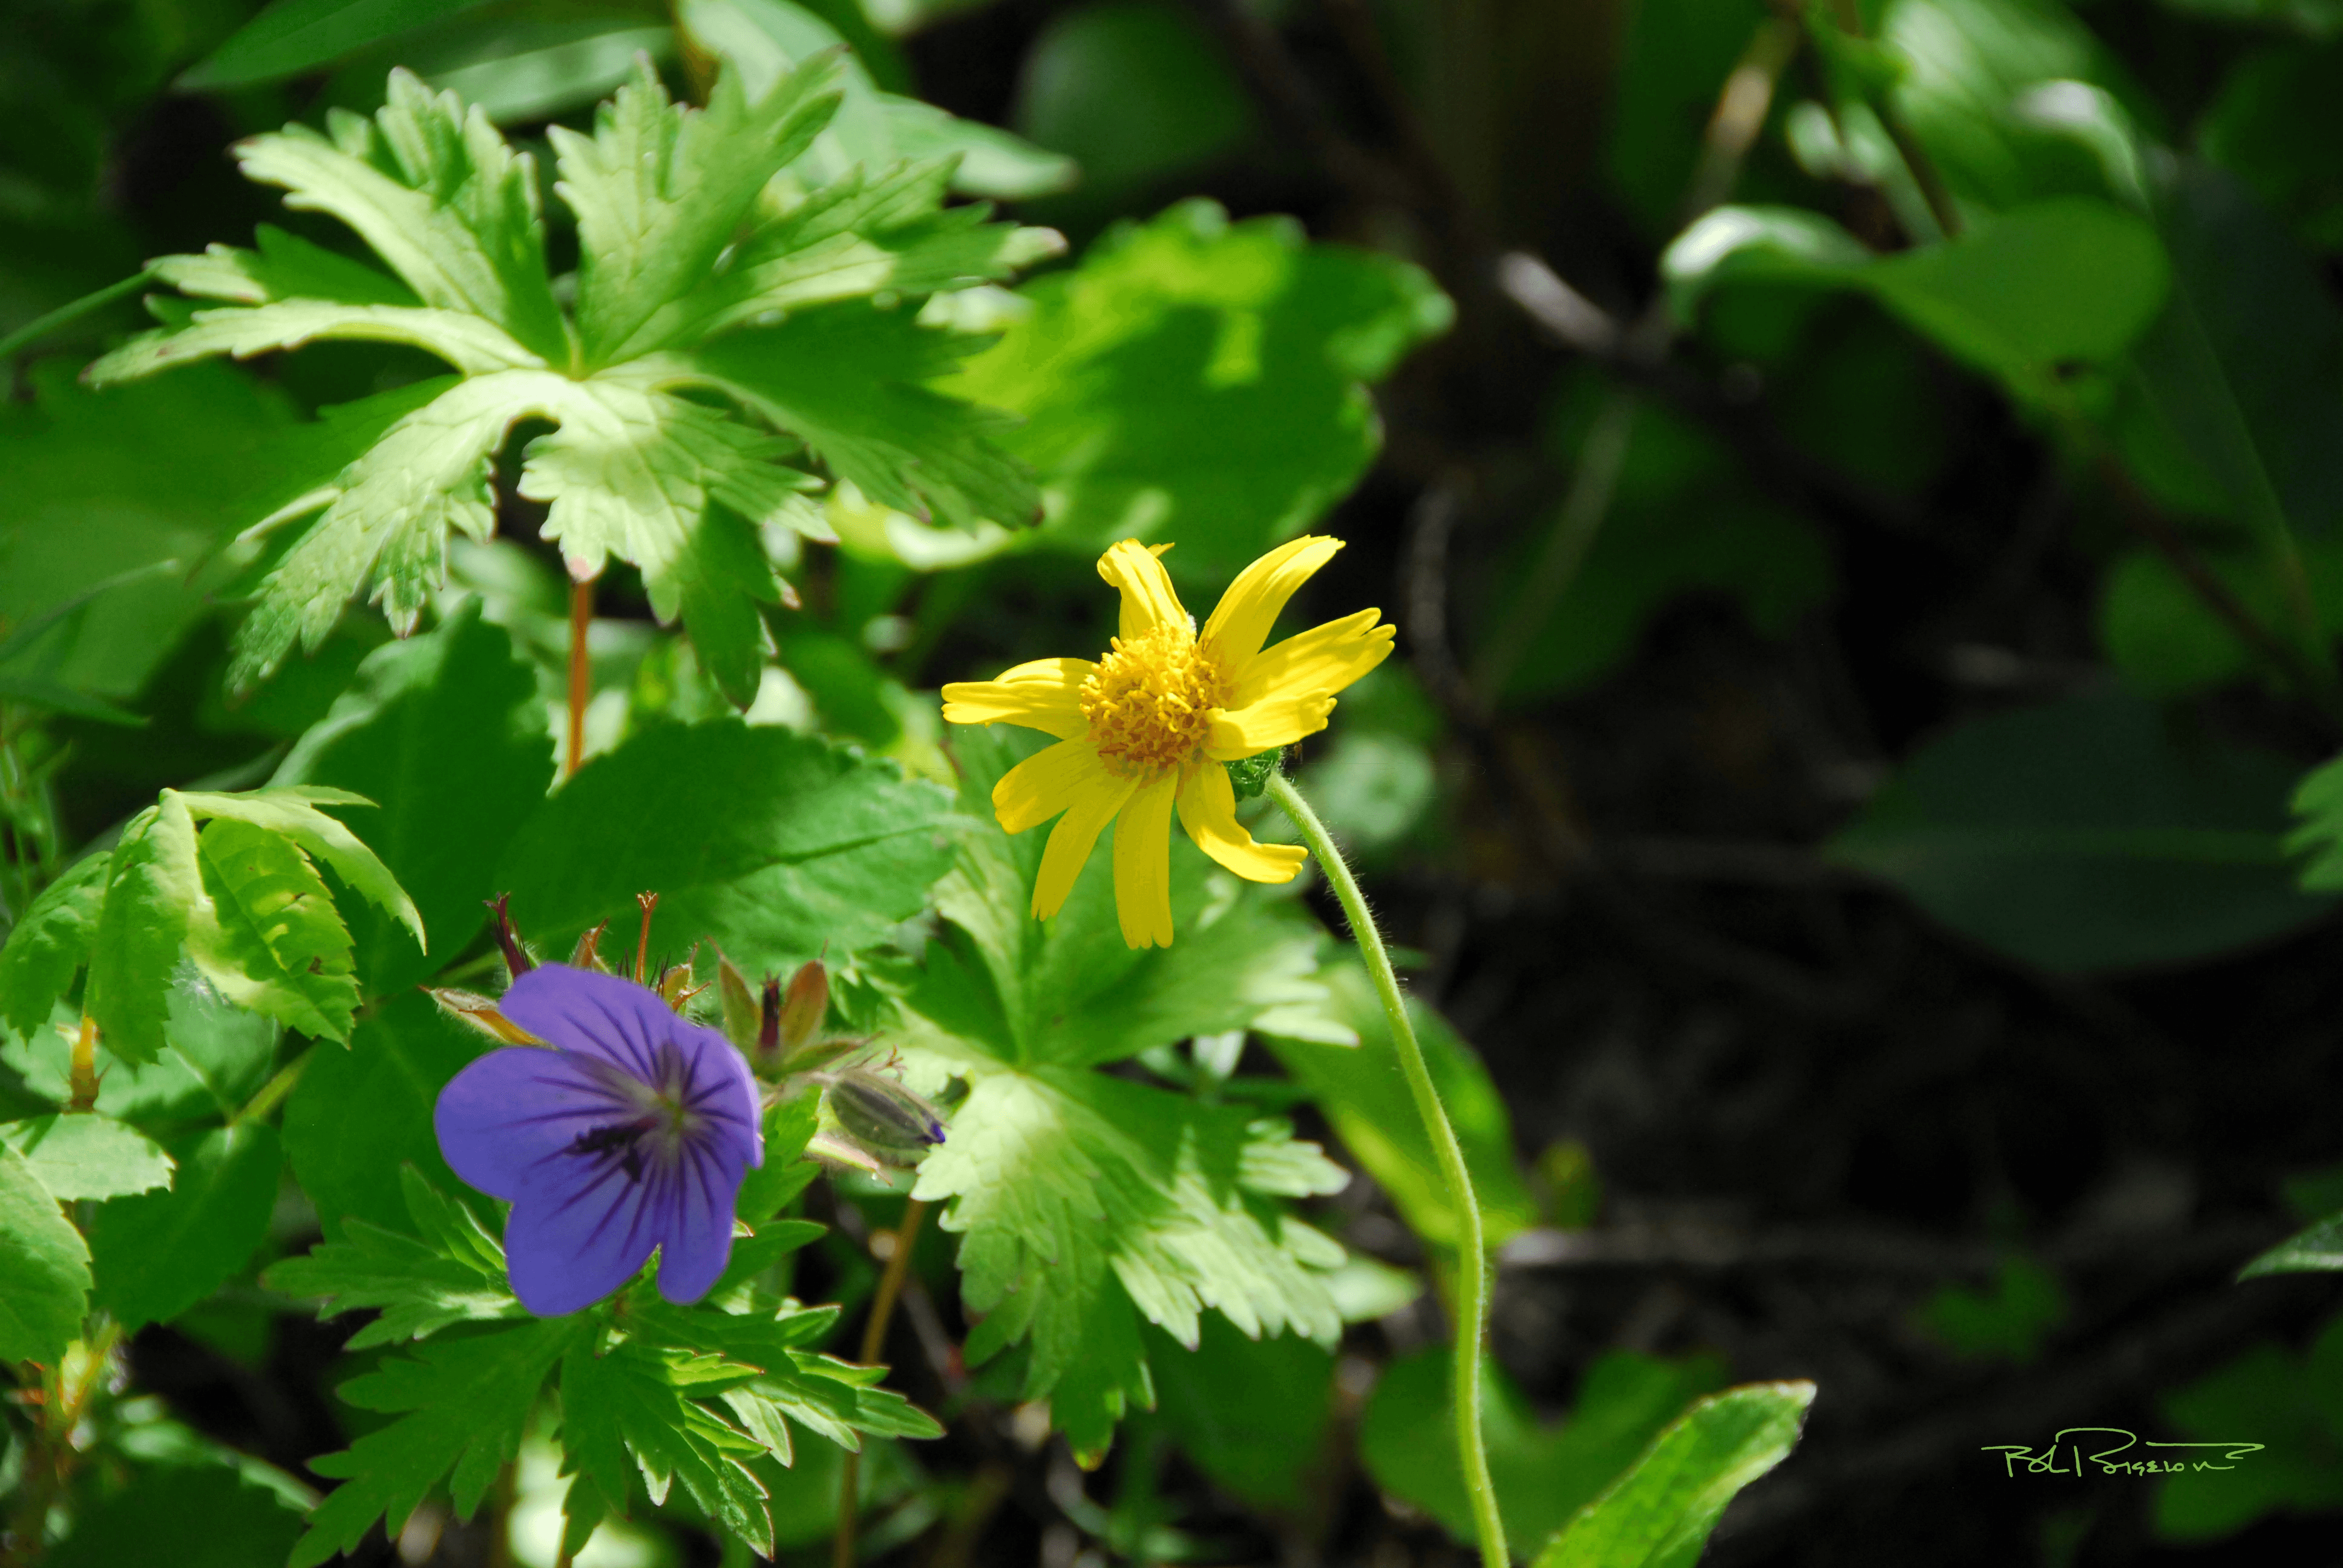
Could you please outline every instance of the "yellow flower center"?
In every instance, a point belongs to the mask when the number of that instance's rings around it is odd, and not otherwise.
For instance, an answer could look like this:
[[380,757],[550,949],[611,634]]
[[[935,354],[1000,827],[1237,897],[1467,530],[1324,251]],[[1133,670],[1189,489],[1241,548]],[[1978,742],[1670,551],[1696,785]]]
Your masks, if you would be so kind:
[[1111,769],[1124,778],[1150,775],[1189,759],[1202,745],[1210,729],[1212,712],[1222,705],[1225,686],[1217,665],[1202,651],[1191,628],[1167,624],[1129,640],[1118,638],[1082,685],[1077,700],[1089,727],[1089,738]]

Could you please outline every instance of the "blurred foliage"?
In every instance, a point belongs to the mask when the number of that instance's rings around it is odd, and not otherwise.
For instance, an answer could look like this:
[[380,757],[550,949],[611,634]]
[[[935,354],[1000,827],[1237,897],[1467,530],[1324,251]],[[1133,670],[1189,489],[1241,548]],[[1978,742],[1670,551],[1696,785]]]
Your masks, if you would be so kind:
[[[2177,1139],[2119,1086],[2164,1080],[2192,986],[2328,942],[2343,881],[2343,12],[2332,0],[1869,0],[1779,12],[1751,0],[23,0],[0,44],[0,1360],[40,1363],[6,1416],[9,1507],[34,1496],[44,1563],[277,1562],[317,1498],[279,1465],[377,1442],[415,1380],[459,1382],[468,1329],[388,1362],[302,1324],[260,1271],[386,1231],[417,1241],[407,1171],[449,1193],[430,1112],[478,1048],[417,986],[485,986],[498,968],[484,900],[548,957],[600,921],[669,962],[709,942],[749,972],[820,958],[838,977],[838,1018],[968,1117],[917,1181],[938,1221],[920,1249],[890,1378],[954,1435],[871,1439],[858,1467],[866,1548],[941,1564],[1432,1554],[1470,1533],[1446,1422],[1446,1368],[1423,1343],[1456,1260],[1455,1221],[1363,970],[1332,955],[1306,888],[1245,890],[1180,849],[1172,950],[1133,955],[1113,938],[1107,867],[1039,927],[1025,916],[1041,835],[988,837],[986,787],[1021,751],[1004,736],[947,739],[934,690],[944,681],[1104,648],[1091,558],[1126,536],[1215,587],[1265,548],[1308,529],[1353,539],[1312,593],[1385,606],[1411,654],[1349,691],[1290,766],[1420,944],[1417,1020],[1498,1246],[1525,1258],[1667,1256],[1643,1196],[1702,1178],[1612,1152],[1759,1074],[1694,1023],[1719,1075],[1689,1088],[1637,1058],[1650,993],[1623,983],[1600,1004],[1534,1010],[1531,979],[1616,959],[1557,935],[1608,919],[1671,974],[1725,974],[1726,1011],[1808,1006],[1854,1100],[1915,1070],[1847,997],[1933,963],[2130,1030],[2060,1158]],[[1544,1568],[1696,1560],[1725,1503],[1795,1439],[1806,1389],[1767,1377],[1803,1356],[1874,1379],[1822,1428],[1844,1452],[1991,1384],[2049,1387],[2154,1294],[2039,1248],[2055,1202],[1995,1194],[1947,1223],[1990,1231],[1991,1283],[1948,1270],[1865,1287],[1894,1344],[1936,1352],[1846,1356],[1836,1325],[1740,1368],[1704,1282],[1610,1312],[1608,1283],[1508,1271],[1487,1430],[1516,1553]],[[675,551],[613,508],[584,609],[580,746],[570,755],[570,517],[548,518],[564,434],[584,405],[498,404],[435,510],[402,488],[440,438],[410,429],[367,525],[422,540],[392,564],[388,628],[348,591],[371,569],[302,578],[287,525],[363,488],[365,453],[449,384],[445,366],[372,333],[93,388],[88,361],[259,307],[406,306],[316,184],[280,210],[226,149],[346,113],[430,121],[441,161],[384,176],[448,212],[465,173],[528,156],[478,248],[530,302],[498,327],[553,366],[578,342],[628,364],[588,277],[705,264],[639,292],[642,312],[723,286],[738,256],[805,266],[705,340],[705,371],[657,406],[676,430],[724,425],[769,489],[662,491]],[[2296,1331],[2125,1374],[2163,1432],[2263,1445],[2234,1468],[2093,1503],[2059,1534],[2068,1562],[2121,1561],[2124,1519],[2176,1547],[2343,1510],[2343,1329]],[[586,139],[611,92],[682,104],[830,73],[836,106],[695,228],[597,232]],[[699,1562],[709,1529],[811,1554],[837,1527],[842,1452],[755,1459],[756,1504],[712,1464],[568,1561]],[[411,1532],[453,1562],[468,1487],[518,1562],[563,1562],[572,1483],[541,1378],[513,1378],[509,1488],[418,1481]],[[2309,1191],[2289,1221],[2258,1174],[2207,1176],[2207,1214],[2240,1220],[2217,1275],[2343,1267],[2342,1191]],[[837,1222],[819,1251],[781,1258],[762,1288],[856,1309],[820,1342],[840,1355],[878,1265],[850,1240],[900,1222],[901,1198],[839,1182],[783,1212]],[[199,1436],[150,1369],[197,1354],[230,1358],[297,1429]],[[1742,1121],[1794,1122],[1836,1175],[1795,1192],[1870,1215],[1856,1148],[1822,1097],[1735,1103]],[[2039,1047],[2000,991],[1962,1140],[1992,1146],[2008,1062]],[[2298,1164],[2337,1154],[2319,1075],[2251,1138]],[[323,788],[300,832],[169,804]],[[106,1021],[100,1115],[64,1112],[82,1088],[72,1034],[85,1009]],[[413,900],[414,926],[321,845],[350,839]],[[52,1430],[29,1395],[82,1376],[85,1426]],[[88,1455],[52,1500],[25,1489],[40,1455]],[[567,438],[580,492],[625,442]],[[1856,985],[1801,979],[1815,955],[1872,965]],[[418,109],[453,92],[497,130]]]

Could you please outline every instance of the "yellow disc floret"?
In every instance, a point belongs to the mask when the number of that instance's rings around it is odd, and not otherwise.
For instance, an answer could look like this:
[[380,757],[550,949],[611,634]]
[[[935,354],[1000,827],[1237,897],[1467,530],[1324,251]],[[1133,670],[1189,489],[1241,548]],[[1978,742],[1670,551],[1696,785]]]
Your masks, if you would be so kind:
[[1226,683],[1216,663],[1203,653],[1191,627],[1167,623],[1132,638],[1118,638],[1083,682],[1077,699],[1092,745],[1111,770],[1124,778],[1152,777],[1196,755],[1208,735],[1213,710],[1222,706]]

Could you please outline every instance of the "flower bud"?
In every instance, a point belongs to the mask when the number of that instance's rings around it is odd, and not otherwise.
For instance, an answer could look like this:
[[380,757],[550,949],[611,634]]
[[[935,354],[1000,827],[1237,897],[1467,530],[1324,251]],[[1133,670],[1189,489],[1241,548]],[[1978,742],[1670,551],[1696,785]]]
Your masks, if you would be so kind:
[[940,1113],[921,1097],[885,1075],[862,1068],[850,1068],[838,1074],[829,1086],[829,1103],[841,1128],[859,1143],[882,1161],[897,1164],[910,1164],[946,1139]]
[[478,1031],[507,1044],[533,1045],[542,1043],[506,1018],[492,1000],[483,995],[455,989],[426,988],[427,992],[441,1009]]
[[795,1055],[820,1031],[828,1014],[829,986],[826,967],[818,959],[802,965],[789,981],[778,1015],[778,1046],[785,1058]]
[[738,1050],[755,1060],[760,1042],[760,1019],[758,1000],[739,970],[719,951],[718,964],[718,980],[724,1031]]

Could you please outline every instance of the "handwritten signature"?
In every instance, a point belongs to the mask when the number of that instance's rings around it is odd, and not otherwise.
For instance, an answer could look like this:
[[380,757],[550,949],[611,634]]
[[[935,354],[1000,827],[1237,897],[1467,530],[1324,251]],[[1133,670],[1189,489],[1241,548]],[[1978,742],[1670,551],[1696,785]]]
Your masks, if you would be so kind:
[[[2084,1427],[2063,1429],[2043,1448],[2016,1444],[1983,1446],[1982,1452],[2003,1454],[2006,1475],[2087,1474],[2145,1476],[2234,1469],[2240,1459],[2266,1446],[2256,1442],[2142,1442],[2134,1432],[2117,1428]],[[2087,1473],[2085,1465],[2098,1467]]]

